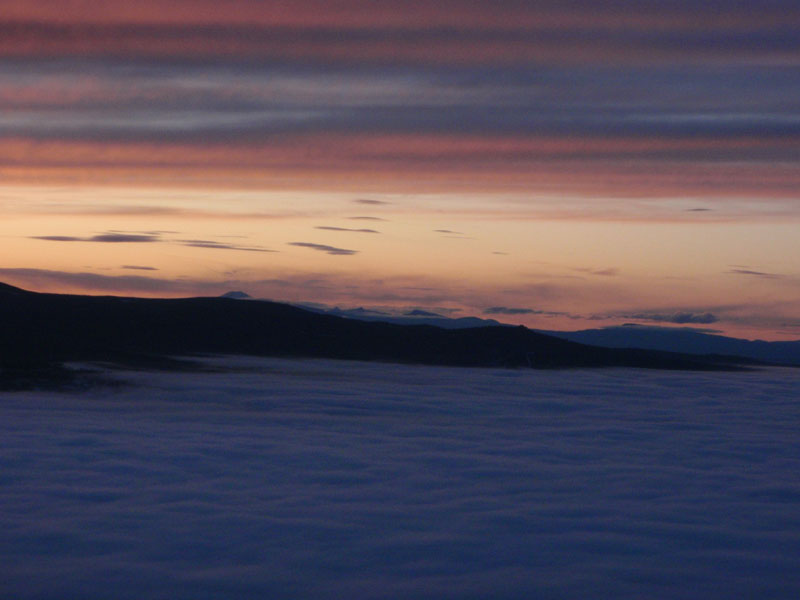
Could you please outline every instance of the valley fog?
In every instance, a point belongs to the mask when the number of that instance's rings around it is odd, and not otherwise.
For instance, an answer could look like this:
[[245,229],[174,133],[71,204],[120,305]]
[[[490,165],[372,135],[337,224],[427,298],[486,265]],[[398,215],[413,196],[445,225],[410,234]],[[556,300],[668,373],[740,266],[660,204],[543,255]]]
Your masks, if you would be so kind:
[[108,373],[119,384],[79,393],[24,392],[0,394],[0,595],[11,598],[457,598],[667,598],[796,597],[800,592],[800,449],[800,372],[786,368],[740,373],[688,373],[625,369],[550,371],[441,368],[317,360],[226,358],[206,361],[219,372],[177,373],[134,371]]

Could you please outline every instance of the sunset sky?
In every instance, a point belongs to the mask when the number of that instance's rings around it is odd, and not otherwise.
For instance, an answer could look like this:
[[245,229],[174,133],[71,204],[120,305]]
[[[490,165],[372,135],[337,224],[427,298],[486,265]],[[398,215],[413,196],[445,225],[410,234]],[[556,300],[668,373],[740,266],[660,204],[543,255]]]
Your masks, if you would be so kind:
[[614,1],[340,0],[0,0],[0,281],[37,291],[170,297],[245,291],[254,297],[401,312],[417,308],[454,316],[482,316],[543,329],[579,329],[627,323],[700,327],[746,338],[799,339],[800,327],[800,2],[787,0],[753,2],[668,0]]

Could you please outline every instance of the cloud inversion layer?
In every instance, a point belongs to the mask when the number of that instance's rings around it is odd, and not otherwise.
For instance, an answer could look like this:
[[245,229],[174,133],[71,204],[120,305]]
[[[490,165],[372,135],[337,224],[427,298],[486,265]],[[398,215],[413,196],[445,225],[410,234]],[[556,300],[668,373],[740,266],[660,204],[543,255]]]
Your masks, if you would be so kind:
[[211,362],[215,368],[234,367],[233,372],[163,373],[129,371],[113,375],[129,384],[85,396],[41,393],[5,394],[0,405],[0,435],[5,459],[0,507],[2,586],[8,598],[105,598],[112,588],[121,599],[274,598],[582,598],[603,595],[609,598],[784,598],[800,596],[800,555],[795,454],[800,380],[792,373],[661,373],[608,370],[571,372],[470,370],[324,361],[241,359]]

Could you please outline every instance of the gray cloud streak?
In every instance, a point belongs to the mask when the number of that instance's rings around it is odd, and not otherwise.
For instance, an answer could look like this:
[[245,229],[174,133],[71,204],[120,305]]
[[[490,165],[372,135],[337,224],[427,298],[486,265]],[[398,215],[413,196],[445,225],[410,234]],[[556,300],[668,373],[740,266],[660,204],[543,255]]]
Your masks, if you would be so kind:
[[661,313],[651,312],[639,312],[635,313],[626,313],[606,315],[601,316],[600,318],[618,318],[642,320],[653,322],[681,324],[710,324],[718,322],[719,318],[714,314],[707,312],[703,313],[687,312]]
[[383,206],[391,204],[390,202],[372,199],[356,199],[352,202],[360,204],[374,206]]
[[279,251],[264,248],[243,246],[206,240],[179,240],[180,244],[184,246],[211,249],[233,250],[253,252],[274,253]]
[[615,268],[594,269],[592,268],[576,268],[575,271],[581,272],[593,275],[611,277],[619,275],[619,269]]
[[494,306],[483,309],[483,314],[490,315],[507,315],[512,316],[525,315],[558,316],[571,316],[567,313],[558,311],[551,311],[525,308],[498,306]]
[[29,286],[46,288],[54,285],[66,287],[77,287],[82,289],[116,293],[135,293],[139,292],[154,293],[177,293],[196,294],[200,288],[218,289],[220,285],[186,280],[177,280],[156,278],[136,275],[105,275],[87,272],[70,272],[53,270],[26,268],[0,268],[0,275],[24,282]]
[[759,271],[755,270],[736,268],[728,271],[729,274],[733,274],[758,277],[765,279],[780,279],[784,278],[784,275],[773,273]]
[[292,242],[287,245],[308,248],[317,251],[324,252],[331,255],[353,255],[358,253],[358,251],[354,250],[340,248],[327,245],[307,242]]
[[112,243],[146,243],[163,241],[156,235],[125,234],[119,233],[108,233],[87,237],[80,237],[53,235],[51,236],[31,236],[32,239],[61,242],[89,242]]
[[209,249],[228,250],[269,253],[278,251],[260,247],[240,245],[218,242],[212,240],[194,239],[177,240],[161,238],[161,233],[176,233],[165,231],[155,231],[143,234],[112,232],[86,237],[62,236],[58,235],[42,236],[31,236],[30,239],[59,242],[140,243],[156,243],[175,244],[183,246]]
[[378,231],[373,229],[361,228],[347,228],[332,226],[316,226],[315,229],[321,230],[341,232],[363,233],[376,234],[381,233]]

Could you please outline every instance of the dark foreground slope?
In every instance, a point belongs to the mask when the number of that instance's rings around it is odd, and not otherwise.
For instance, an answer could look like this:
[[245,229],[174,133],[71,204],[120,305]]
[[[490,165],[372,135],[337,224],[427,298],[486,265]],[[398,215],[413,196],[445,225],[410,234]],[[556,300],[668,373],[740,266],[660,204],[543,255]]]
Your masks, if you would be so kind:
[[45,294],[35,293],[0,284],[0,360],[6,368],[71,360],[134,361],[140,358],[211,353],[331,358],[461,366],[516,366],[542,368],[624,366],[671,369],[694,369],[713,370],[737,368],[735,361],[653,351],[593,347],[537,333],[522,327],[486,327],[453,331],[425,325],[415,326],[357,321],[308,311],[280,303],[219,298],[151,299]]

